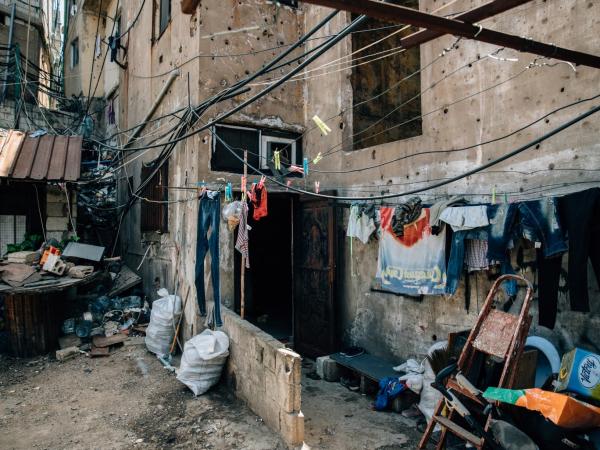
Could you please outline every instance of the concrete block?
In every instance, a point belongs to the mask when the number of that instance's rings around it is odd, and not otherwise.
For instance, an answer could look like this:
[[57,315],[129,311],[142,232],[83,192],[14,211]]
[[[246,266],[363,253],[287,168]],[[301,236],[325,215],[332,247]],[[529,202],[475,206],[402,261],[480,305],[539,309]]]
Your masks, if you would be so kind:
[[46,229],[49,231],[68,231],[68,225],[69,221],[67,217],[48,217],[46,221]]
[[289,384],[301,384],[301,356],[289,349],[285,348],[281,348],[277,350],[276,363],[276,372],[280,380],[284,380]]
[[46,212],[48,217],[67,217],[67,208],[66,203],[48,202],[46,206]]
[[332,359],[328,356],[324,356],[316,358],[316,371],[319,376],[324,380],[330,382],[336,382],[340,379],[339,371],[339,367],[337,363]]
[[294,413],[284,413],[282,412],[280,416],[280,433],[285,442],[289,445],[301,445],[304,440],[304,416],[302,412]]
[[46,233],[46,237],[48,240],[53,239],[57,240],[58,242],[62,241],[67,232],[63,231],[48,231],[47,229]]
[[57,203],[66,203],[66,196],[64,192],[60,188],[53,186],[47,186],[46,193],[46,200],[49,204],[50,202]]

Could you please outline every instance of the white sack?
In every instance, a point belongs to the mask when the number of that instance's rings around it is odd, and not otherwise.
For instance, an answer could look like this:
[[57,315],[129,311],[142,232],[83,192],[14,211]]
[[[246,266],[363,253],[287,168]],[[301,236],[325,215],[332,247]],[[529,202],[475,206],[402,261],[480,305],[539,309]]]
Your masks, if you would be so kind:
[[180,367],[177,372],[177,379],[190,388],[196,396],[206,392],[219,381],[223,367],[229,354],[229,339],[227,335],[220,331],[212,331],[208,329],[188,340],[185,344]]
[[[150,322],[146,331],[145,342],[148,350],[159,356],[167,355],[170,351],[170,347],[173,341],[176,325],[182,312],[181,297],[172,295],[164,295],[162,298],[153,302],[151,311]],[[159,294],[164,294],[164,292],[159,292]]]

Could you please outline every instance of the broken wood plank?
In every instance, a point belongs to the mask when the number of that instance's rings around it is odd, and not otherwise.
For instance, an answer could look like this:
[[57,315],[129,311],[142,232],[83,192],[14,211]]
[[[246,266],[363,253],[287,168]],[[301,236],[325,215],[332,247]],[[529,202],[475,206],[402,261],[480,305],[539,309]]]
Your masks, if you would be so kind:
[[109,337],[103,336],[94,336],[92,339],[93,345],[96,347],[107,347],[118,344],[122,343],[128,339],[128,336],[123,334],[119,333]]

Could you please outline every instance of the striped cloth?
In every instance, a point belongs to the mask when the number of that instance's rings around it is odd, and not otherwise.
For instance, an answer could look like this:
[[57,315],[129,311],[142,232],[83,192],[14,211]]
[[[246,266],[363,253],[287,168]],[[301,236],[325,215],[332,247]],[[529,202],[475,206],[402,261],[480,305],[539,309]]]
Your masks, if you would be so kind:
[[245,264],[246,268],[250,268],[249,259],[249,241],[247,221],[248,207],[247,203],[243,200],[241,210],[239,218],[240,219],[239,223],[237,239],[235,247],[242,255],[245,259]]

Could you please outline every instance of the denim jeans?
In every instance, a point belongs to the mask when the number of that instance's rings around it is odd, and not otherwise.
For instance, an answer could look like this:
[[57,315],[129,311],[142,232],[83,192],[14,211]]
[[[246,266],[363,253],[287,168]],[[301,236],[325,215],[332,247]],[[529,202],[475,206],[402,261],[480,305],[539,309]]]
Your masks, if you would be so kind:
[[487,227],[483,228],[478,228],[467,230],[453,232],[452,238],[450,255],[447,267],[447,273],[446,294],[453,294],[455,293],[463,271],[465,250],[465,239],[480,239],[487,240],[488,236]]
[[[198,212],[198,221],[195,274],[195,283],[197,294],[197,300],[201,316],[206,316],[206,310],[205,288],[204,277],[204,260],[207,253],[210,249],[211,257],[211,276],[213,288],[214,300],[214,313],[216,326],[222,326],[220,310],[220,291],[219,268],[219,227],[220,205],[220,196],[218,192],[211,197],[211,193],[206,193],[201,197]],[[210,237],[207,236],[210,229]]]
[[513,236],[522,236],[533,242],[540,242],[544,256],[548,257],[565,252],[567,248],[564,235],[558,218],[557,203],[555,197],[546,199],[509,204],[492,205],[488,206],[488,217],[490,221],[488,245],[488,260],[506,261],[508,243]]

